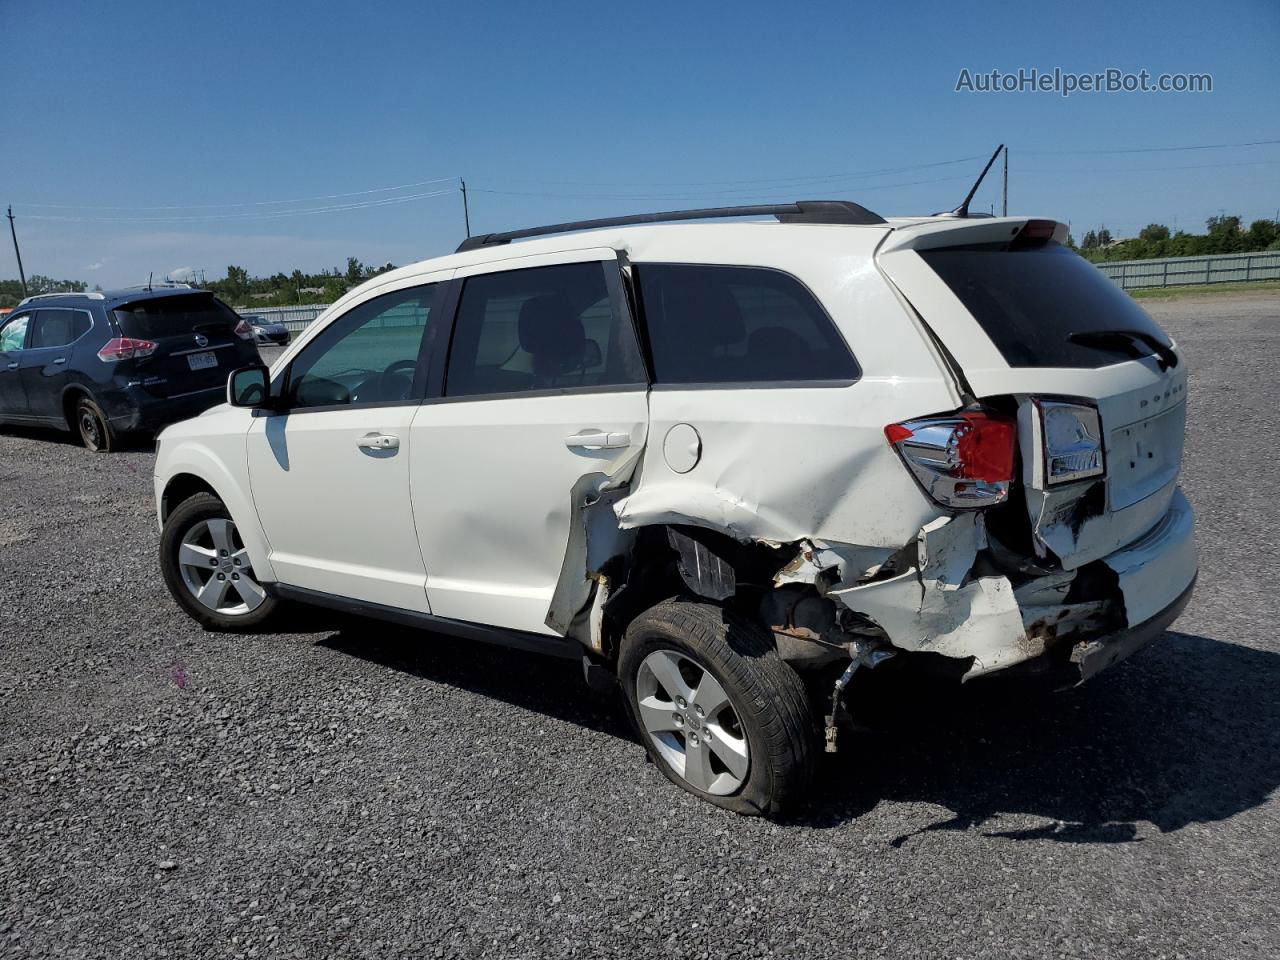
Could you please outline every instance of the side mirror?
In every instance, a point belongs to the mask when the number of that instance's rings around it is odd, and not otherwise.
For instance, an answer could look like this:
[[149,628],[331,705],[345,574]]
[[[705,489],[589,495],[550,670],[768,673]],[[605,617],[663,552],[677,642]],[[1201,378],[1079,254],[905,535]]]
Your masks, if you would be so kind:
[[259,408],[266,406],[270,393],[269,371],[264,365],[251,365],[234,370],[229,375],[227,387],[227,401],[232,407]]

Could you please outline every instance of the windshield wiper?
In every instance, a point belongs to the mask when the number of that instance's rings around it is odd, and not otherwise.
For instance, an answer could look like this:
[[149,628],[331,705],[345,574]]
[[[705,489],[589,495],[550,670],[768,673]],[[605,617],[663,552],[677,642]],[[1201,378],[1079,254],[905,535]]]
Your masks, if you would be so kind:
[[1176,366],[1178,362],[1178,357],[1171,347],[1163,342],[1159,337],[1144,331],[1120,329],[1116,330],[1084,331],[1070,334],[1067,340],[1085,345],[1120,341],[1132,344],[1136,341],[1152,349],[1156,356],[1161,370],[1166,370]]

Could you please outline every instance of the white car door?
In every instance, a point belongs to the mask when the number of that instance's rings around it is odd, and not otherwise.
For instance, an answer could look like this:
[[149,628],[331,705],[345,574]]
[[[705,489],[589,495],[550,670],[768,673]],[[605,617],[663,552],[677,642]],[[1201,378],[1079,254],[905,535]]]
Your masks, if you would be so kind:
[[561,570],[572,519],[571,490],[588,473],[617,478],[632,470],[643,449],[647,430],[647,380],[631,317],[623,296],[617,259],[613,250],[581,250],[558,254],[517,258],[458,270],[454,281],[457,305],[443,396],[429,400],[418,410],[411,429],[413,456],[410,464],[413,509],[428,574],[427,590],[434,615],[544,634],[556,634],[544,621]]
[[280,410],[256,418],[247,435],[250,484],[260,522],[270,544],[272,565],[281,583],[331,595],[415,611],[430,612],[425,593],[426,574],[415,531],[409,493],[410,425],[425,391],[439,323],[436,302],[448,272],[375,289],[306,342],[277,377]]

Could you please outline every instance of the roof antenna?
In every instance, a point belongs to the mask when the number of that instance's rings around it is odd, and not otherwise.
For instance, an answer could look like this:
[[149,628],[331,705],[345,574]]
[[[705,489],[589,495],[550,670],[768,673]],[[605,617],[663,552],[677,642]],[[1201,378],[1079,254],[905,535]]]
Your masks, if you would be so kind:
[[996,149],[963,201],[958,207],[947,213],[934,214],[937,216],[948,216],[966,219],[969,215],[969,205],[992,165],[1005,146],[1001,143]]
[[[152,285],[153,271],[149,273],[148,281],[146,289],[149,291],[147,292],[152,292]],[[966,206],[968,201],[966,199]]]

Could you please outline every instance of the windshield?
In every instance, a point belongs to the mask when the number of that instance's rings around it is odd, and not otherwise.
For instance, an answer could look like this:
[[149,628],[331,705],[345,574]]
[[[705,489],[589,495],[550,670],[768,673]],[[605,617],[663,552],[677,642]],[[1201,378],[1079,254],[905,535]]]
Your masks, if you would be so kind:
[[[924,250],[920,255],[964,304],[1012,367],[1095,368],[1157,353],[1154,344],[1170,345],[1170,339],[1130,296],[1095,267],[1065,246],[1052,242],[1023,249],[1011,248],[1006,244],[986,244]],[[1122,331],[1123,336],[1097,336]]]

